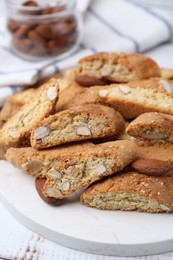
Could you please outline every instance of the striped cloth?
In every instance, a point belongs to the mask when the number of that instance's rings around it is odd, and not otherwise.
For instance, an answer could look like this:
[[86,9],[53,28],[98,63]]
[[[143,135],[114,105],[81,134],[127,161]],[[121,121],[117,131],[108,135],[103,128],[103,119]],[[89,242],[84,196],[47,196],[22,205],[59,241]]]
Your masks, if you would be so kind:
[[[7,34],[3,15],[4,13],[4,8],[1,0],[0,9],[1,14],[0,17],[0,59],[0,106],[2,106],[6,98],[11,94],[21,89],[23,85],[36,83],[39,79],[75,65],[78,59],[86,55],[99,51],[117,51],[138,52],[142,53],[162,43],[170,41],[172,38],[172,31],[173,21],[171,17],[161,9],[156,11],[153,9],[140,5],[135,2],[128,0],[93,0],[84,16],[84,35],[82,43],[78,51],[70,57],[62,61],[58,62],[52,59],[39,62],[31,62],[21,59],[10,49],[8,32]],[[80,0],[80,10],[85,11],[89,0]],[[81,3],[83,3],[84,8],[83,9]]]

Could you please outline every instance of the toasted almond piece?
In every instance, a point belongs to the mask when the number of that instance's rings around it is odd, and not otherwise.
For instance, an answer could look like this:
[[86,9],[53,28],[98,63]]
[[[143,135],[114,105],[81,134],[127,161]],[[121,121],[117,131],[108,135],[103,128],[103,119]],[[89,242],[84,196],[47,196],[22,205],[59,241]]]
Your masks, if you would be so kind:
[[49,100],[53,100],[56,99],[58,94],[57,89],[57,85],[55,85],[51,86],[50,88],[48,88],[47,92],[47,96]]
[[164,104],[164,107],[167,108],[171,108],[171,104]]
[[173,88],[170,83],[166,80],[165,79],[161,79],[160,82],[161,85],[166,92],[171,93],[173,92]]
[[170,208],[163,204],[160,204],[160,207],[163,211],[170,212]]
[[11,137],[15,139],[19,138],[20,136],[20,134],[17,129],[10,129],[9,128],[8,133],[10,136]]
[[33,161],[35,160],[30,160],[28,163],[28,171],[31,175],[35,175],[35,174],[40,172],[42,168],[42,162],[40,161],[35,161],[37,160]]
[[102,97],[106,97],[108,93],[108,90],[104,89],[103,90],[99,90],[99,96]]
[[126,95],[130,93],[131,93],[131,91],[129,87],[124,85],[119,85],[121,86],[118,86],[119,91],[123,94]]
[[60,201],[61,200],[51,197],[45,196],[42,191],[43,191],[43,187],[46,181],[46,179],[44,179],[36,178],[35,181],[35,186],[38,193],[42,200],[51,205],[55,206],[59,205]]
[[35,139],[38,140],[43,138],[49,134],[50,133],[50,129],[49,128],[45,126],[42,126],[35,129]]
[[28,124],[28,122],[32,119],[32,115],[30,114],[26,115],[23,119],[24,120],[22,120],[24,125]]
[[47,187],[44,193],[46,194],[45,197],[47,196],[46,195],[49,197],[51,198],[60,199],[62,198],[62,194],[61,191],[56,188],[52,187],[48,187],[48,189]]
[[102,76],[104,77],[108,76],[112,73],[113,69],[114,68],[108,67],[104,68],[101,72]]
[[53,168],[54,169],[52,169],[46,174],[53,180],[61,179],[61,175],[62,176],[60,172]]
[[132,163],[131,165],[137,172],[145,174],[154,176],[163,175],[167,173],[172,167],[170,162],[166,162],[161,160],[153,159],[139,159]]
[[165,133],[159,132],[155,132],[149,131],[151,132],[141,133],[141,135],[142,137],[148,139],[162,139],[166,138],[167,135]]
[[73,165],[69,166],[66,170],[66,171],[68,174],[72,174],[75,170],[76,169],[75,165]]
[[70,183],[68,181],[64,181],[66,182],[63,182],[61,187],[63,191],[68,191],[70,188]]
[[106,172],[107,169],[105,165],[104,164],[100,164],[95,168],[95,172],[98,174],[104,174],[102,173]]
[[76,129],[76,131],[77,135],[90,136],[91,135],[91,131],[87,125],[80,125],[82,126],[78,126]]
[[103,64],[102,60],[97,60],[93,63],[94,69],[98,70]]

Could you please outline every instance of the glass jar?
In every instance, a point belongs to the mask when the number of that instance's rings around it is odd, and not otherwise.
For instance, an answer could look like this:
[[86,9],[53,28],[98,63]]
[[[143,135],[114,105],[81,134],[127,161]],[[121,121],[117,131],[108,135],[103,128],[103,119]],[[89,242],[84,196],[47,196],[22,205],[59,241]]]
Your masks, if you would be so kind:
[[74,0],[37,0],[33,1],[11,0],[7,0],[7,27],[11,35],[11,47],[22,57],[31,60],[41,60],[47,58],[54,57],[61,59],[66,57],[76,51],[80,44],[82,36],[82,19],[81,15],[76,8],[76,1]]

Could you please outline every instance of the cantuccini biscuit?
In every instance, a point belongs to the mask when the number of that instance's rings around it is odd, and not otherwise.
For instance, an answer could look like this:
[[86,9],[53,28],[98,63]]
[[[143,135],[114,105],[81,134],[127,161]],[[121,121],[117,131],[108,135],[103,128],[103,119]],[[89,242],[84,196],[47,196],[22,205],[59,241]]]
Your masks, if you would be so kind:
[[107,210],[113,210],[138,211],[151,213],[168,212],[173,212],[173,179],[169,177],[165,176],[157,177],[149,176],[135,172],[128,172],[126,173],[122,173],[118,175],[110,176],[110,177],[93,184],[81,195],[81,202],[87,206],[93,207],[98,209]]
[[[100,105],[96,105],[93,104],[89,105],[77,106],[67,110],[65,110],[48,117],[40,122],[35,129],[32,130],[31,135],[31,146],[38,149],[50,147],[71,142],[98,138],[110,136],[114,135],[123,130],[125,125],[124,120],[121,115],[112,108],[106,106]],[[44,131],[44,134],[41,133]]]
[[98,53],[82,58],[79,62],[76,71],[76,75],[77,73],[76,79],[77,83],[83,86],[101,85],[105,85],[108,81],[110,83],[113,82],[127,82],[131,80],[146,79],[152,77],[160,77],[160,69],[156,63],[150,58],[140,54],[132,53],[126,54],[128,53]]
[[47,172],[47,180],[44,186],[43,191],[45,195],[59,199],[62,199],[70,194],[75,191],[93,182],[122,169],[136,158],[136,146],[133,142],[129,141],[115,141],[96,145],[90,149],[86,151],[79,153],[66,156],[63,160],[63,158]]
[[140,84],[138,85],[130,83],[131,84],[113,84],[105,86],[96,86],[84,89],[78,92],[74,98],[70,100],[66,106],[66,108],[78,105],[87,104],[100,104],[107,105],[114,108],[117,111],[126,119],[131,119],[135,118],[141,114],[147,112],[158,112],[165,113],[173,115],[173,94],[160,89],[155,87],[150,87]]
[[7,98],[7,99],[0,113],[0,119],[2,122],[6,122],[10,117],[17,113],[22,106],[27,103],[33,98],[35,91],[34,87],[23,91],[18,92],[14,94]]
[[30,132],[40,121],[54,112],[56,103],[58,99],[59,84],[56,78],[52,78],[49,82],[45,84],[37,90],[33,98],[26,104],[14,115],[5,123],[0,131],[0,150],[1,158],[4,158],[5,151],[10,147],[26,146],[30,144]]
[[57,148],[48,149],[42,150],[38,150],[31,147],[13,148],[9,148],[5,156],[7,160],[15,166],[19,168],[24,172],[35,177],[44,178],[46,177],[46,173],[56,165],[56,164],[61,158],[65,158],[69,156],[74,154],[74,156],[82,151],[86,151],[93,148],[94,146],[95,145],[89,142],[84,142],[86,143],[80,143],[61,146]]
[[140,115],[134,120],[130,123],[126,129],[127,134],[128,134],[140,140],[146,141],[150,144],[159,143],[173,143],[173,116],[171,115],[161,113],[153,112],[149,112]]

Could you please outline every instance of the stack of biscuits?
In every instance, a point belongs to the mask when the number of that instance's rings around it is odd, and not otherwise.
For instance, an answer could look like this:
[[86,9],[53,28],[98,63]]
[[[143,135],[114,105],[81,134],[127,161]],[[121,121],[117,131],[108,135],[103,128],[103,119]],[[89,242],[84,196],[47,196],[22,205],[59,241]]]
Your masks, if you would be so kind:
[[146,56],[134,53],[97,53],[90,56],[85,57],[79,61],[75,68],[65,72],[60,77],[51,79],[40,87],[26,90],[15,94],[8,98],[1,111],[0,118],[2,126],[0,130],[0,158],[5,159],[26,173],[32,175],[35,179],[35,185],[39,195],[46,202],[53,205],[63,204],[63,199],[82,188],[80,200],[84,205],[105,210],[133,210],[150,213],[173,212],[173,82],[173,70],[160,69],[156,62]]

